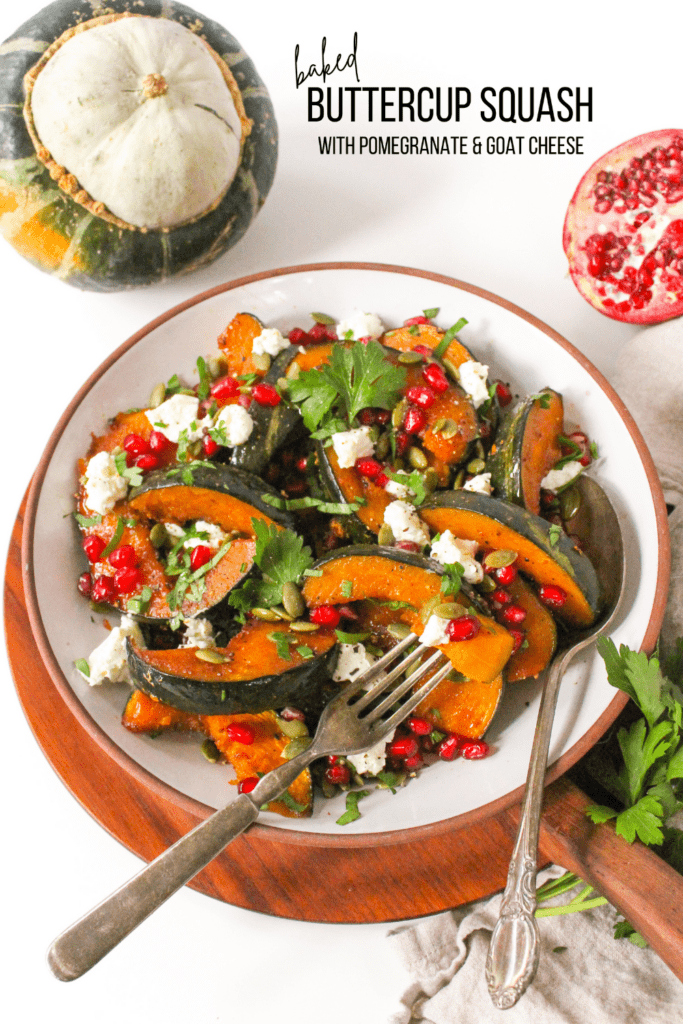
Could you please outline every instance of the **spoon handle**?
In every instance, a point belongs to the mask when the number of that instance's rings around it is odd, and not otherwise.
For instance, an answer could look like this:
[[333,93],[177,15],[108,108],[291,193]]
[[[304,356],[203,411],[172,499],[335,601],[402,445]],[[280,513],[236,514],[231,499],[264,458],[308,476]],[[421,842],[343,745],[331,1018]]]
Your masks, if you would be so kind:
[[509,1008],[517,1002],[535,976],[539,960],[539,931],[535,916],[537,855],[541,811],[549,746],[560,683],[569,660],[578,649],[574,647],[557,657],[551,666],[542,692],[517,836],[509,867],[508,878],[501,905],[500,915],[492,934],[486,964],[486,979],[492,1002],[499,1009]]

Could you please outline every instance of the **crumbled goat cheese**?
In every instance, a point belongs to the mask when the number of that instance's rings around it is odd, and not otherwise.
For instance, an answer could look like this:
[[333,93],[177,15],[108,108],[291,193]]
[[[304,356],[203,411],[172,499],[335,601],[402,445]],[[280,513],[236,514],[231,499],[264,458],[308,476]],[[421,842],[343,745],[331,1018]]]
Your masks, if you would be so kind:
[[388,505],[384,513],[384,521],[391,529],[395,540],[412,542],[422,546],[429,543],[430,536],[428,528],[420,519],[414,506],[402,500],[395,500]]
[[470,359],[459,366],[459,377],[461,386],[470,397],[475,408],[479,408],[489,397],[487,381],[489,367]]
[[463,490],[490,495],[492,494],[491,477],[491,473],[483,473],[474,476],[465,482],[463,486]]
[[434,614],[430,616],[420,637],[420,642],[428,646],[437,646],[449,643],[450,639],[447,632],[447,628],[449,620]]
[[584,468],[579,461],[570,461],[561,468],[552,470],[541,480],[541,488],[552,491],[557,492],[565,487],[581,474]]
[[113,682],[131,682],[128,669],[126,646],[126,638],[131,637],[138,646],[144,646],[143,638],[138,624],[130,617],[123,615],[121,621],[120,626],[113,628],[102,643],[93,651],[87,660],[89,668],[88,682],[93,686],[102,684],[106,680]]
[[338,659],[333,676],[335,682],[353,681],[359,675],[372,667],[376,659],[368,653],[362,643],[352,644],[342,644],[339,647]]
[[375,776],[384,768],[386,761],[386,746],[393,738],[395,730],[390,734],[383,738],[376,745],[361,753],[354,755],[350,755],[346,758],[353,766],[359,775],[367,774]]
[[239,405],[235,404],[223,407],[215,420],[215,427],[223,429],[229,446],[235,446],[245,443],[250,437],[254,427],[254,421],[246,409]]
[[111,511],[116,502],[125,498],[128,490],[128,484],[125,478],[120,476],[116,467],[114,455],[103,450],[89,460],[85,473],[84,500],[88,509],[95,513],[103,515]]
[[464,568],[464,578],[467,582],[474,583],[481,582],[484,576],[484,571],[482,566],[475,558],[478,549],[478,545],[476,541],[455,538],[449,529],[442,533],[437,541],[432,545],[430,554],[433,559],[444,565],[458,563]]
[[[414,492],[411,488],[400,482],[390,479],[383,489],[397,499],[408,500],[414,496]],[[408,476],[408,473],[399,469],[395,475]]]
[[252,354],[267,354],[274,358],[285,349],[289,347],[290,343],[288,339],[284,338],[279,330],[275,328],[266,328],[252,341]]
[[145,415],[154,428],[161,433],[171,442],[178,443],[181,433],[186,431],[187,440],[191,442],[199,439],[202,435],[204,428],[211,425],[209,417],[199,421],[199,399],[190,395],[176,394],[171,397],[154,409],[145,410]]
[[[187,537],[182,547],[190,549],[200,545],[205,545],[215,549],[219,548],[227,538],[227,534],[218,526],[198,519],[194,524],[195,529],[207,536],[201,537]],[[168,534],[176,540],[180,540],[185,534],[188,526],[183,527],[177,524],[168,522],[163,524]]]
[[333,447],[339,463],[340,468],[352,468],[358,458],[371,457],[374,453],[374,443],[370,436],[371,429],[368,425],[346,431],[333,434],[332,439]]
[[349,334],[352,339],[368,338],[377,339],[384,333],[384,327],[378,316],[355,310],[351,315],[337,324],[337,337],[342,340],[346,339]]
[[181,647],[196,647],[202,649],[210,648],[216,646],[211,623],[207,619],[197,618],[183,619],[183,623],[185,630],[185,635]]

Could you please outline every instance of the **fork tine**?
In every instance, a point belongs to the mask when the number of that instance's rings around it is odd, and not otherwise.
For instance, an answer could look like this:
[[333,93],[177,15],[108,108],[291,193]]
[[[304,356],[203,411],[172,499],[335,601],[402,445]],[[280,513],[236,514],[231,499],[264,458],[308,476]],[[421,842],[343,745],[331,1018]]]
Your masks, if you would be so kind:
[[[414,666],[428,649],[422,645],[414,650],[388,673],[380,677],[354,704],[355,711],[360,711],[391,686],[394,681]],[[367,677],[364,684],[367,685]]]
[[[439,651],[435,651],[416,671],[412,673],[402,682],[388,693],[382,702],[376,706],[365,716],[365,720],[369,722],[379,718],[402,697],[411,690],[415,683],[431,669],[438,667],[442,664],[444,655]],[[383,691],[378,685],[370,693],[378,695]],[[355,711],[359,707],[364,697],[353,705]],[[409,666],[409,658],[402,663],[406,670]],[[427,648],[422,648],[415,653],[422,655]],[[397,672],[392,674],[401,674]],[[389,682],[389,676],[386,681]]]
[[[387,719],[379,723],[382,727],[381,732],[377,728],[377,741],[399,725],[451,671],[452,665],[447,661],[431,678],[426,681],[420,689],[404,702],[398,710]],[[415,682],[425,674],[422,670],[418,670],[411,678]]]
[[418,638],[415,634],[411,633],[373,664],[371,668],[349,683],[337,696],[338,701],[346,700],[375,680],[380,674]]

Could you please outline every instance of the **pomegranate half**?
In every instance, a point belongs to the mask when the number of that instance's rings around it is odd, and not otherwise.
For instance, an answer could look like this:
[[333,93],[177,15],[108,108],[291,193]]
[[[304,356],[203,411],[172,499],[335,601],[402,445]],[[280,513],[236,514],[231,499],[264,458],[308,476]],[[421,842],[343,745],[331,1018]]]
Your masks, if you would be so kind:
[[573,281],[580,292],[597,310],[616,320],[640,324],[660,323],[683,314],[683,130],[668,129],[638,136],[611,150],[594,163],[582,178],[569,205],[564,226],[563,243]]

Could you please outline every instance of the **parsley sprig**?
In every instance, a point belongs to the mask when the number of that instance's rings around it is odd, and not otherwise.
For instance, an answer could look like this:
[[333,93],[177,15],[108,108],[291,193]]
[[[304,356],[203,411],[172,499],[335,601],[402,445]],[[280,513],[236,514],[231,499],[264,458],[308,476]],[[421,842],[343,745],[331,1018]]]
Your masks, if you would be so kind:
[[302,538],[289,529],[281,529],[260,519],[252,518],[251,522],[256,539],[254,560],[261,572],[261,578],[248,578],[241,587],[233,589],[228,602],[242,614],[254,607],[270,608],[282,604],[282,586],[288,582],[297,583],[314,562],[311,549],[303,544]]
[[386,358],[382,346],[375,341],[367,343],[357,342],[349,346],[334,346],[328,363],[317,369],[305,371],[289,382],[288,391],[290,400],[300,407],[305,425],[309,431],[317,431],[330,417],[341,418],[349,428],[361,410],[368,407],[390,409],[398,402],[407,383],[407,375],[403,366],[391,363]]

